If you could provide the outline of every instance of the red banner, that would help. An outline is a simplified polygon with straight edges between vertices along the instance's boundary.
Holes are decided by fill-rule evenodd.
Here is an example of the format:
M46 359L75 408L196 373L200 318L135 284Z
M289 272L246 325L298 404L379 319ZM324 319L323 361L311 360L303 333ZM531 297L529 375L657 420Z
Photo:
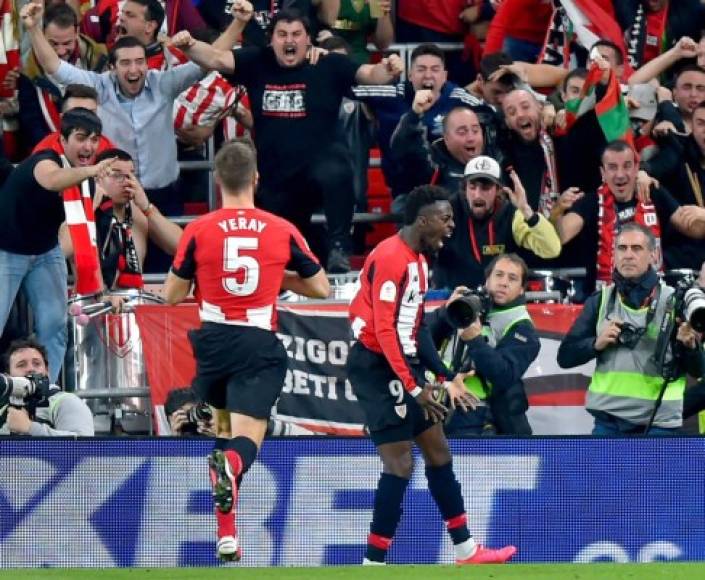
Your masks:
M299 303L280 304L280 336L290 357L290 368L277 409L277 417L295 422L316 432L341 434L362 434L362 415L343 371L351 338L347 321L347 303L313 304ZM555 359L560 338L566 333L581 310L580 306L556 304L530 304L528 308L542 339L542 352L524 377L531 408L528 415L537 433L583 433L589 431L589 415L583 410L585 391L592 370L586 368L573 369L569 372L559 369ZM187 333L200 325L197 306L192 303L177 306L149 305L138 306L135 313L143 343L143 350L156 418L158 432L164 433L163 405L170 389L189 386L195 374L195 363Z

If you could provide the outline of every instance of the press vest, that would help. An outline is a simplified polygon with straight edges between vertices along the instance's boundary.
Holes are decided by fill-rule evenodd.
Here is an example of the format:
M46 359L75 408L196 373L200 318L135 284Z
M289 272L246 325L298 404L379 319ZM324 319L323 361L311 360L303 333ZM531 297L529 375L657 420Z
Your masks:
M482 334L485 336L489 345L494 348L509 331L518 323L524 321L529 321L533 326L533 322L525 305L522 304L511 308L495 310L491 310L487 317L488 324L484 325ZM481 400L486 400L490 392L492 387L491 383L476 375L474 375L465 379L465 385L468 391L473 394Z
M606 349L598 354L595 371L588 389L586 405L587 410L604 412L634 424L643 425L648 423L663 382L653 358L661 325L667 313L667 307L673 297L674 289L661 284L655 312L644 334L632 350L618 345ZM617 291L613 284L602 289L600 306L596 328L598 337L608 321L608 317L620 319L638 328L645 328L648 312L648 307L633 309L624 304L617 294L612 312L606 312L612 293ZM654 421L654 426L666 428L676 428L682 425L683 398L685 386L685 375L667 385L662 401Z

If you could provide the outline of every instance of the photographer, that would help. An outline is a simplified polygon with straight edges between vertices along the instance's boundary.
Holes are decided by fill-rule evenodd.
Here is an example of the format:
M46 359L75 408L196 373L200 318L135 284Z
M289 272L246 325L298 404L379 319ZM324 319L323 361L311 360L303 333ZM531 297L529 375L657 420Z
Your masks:
M687 322L682 322L666 336L664 330L675 316L680 316L674 289L660 282L653 267L656 249L655 238L651 230L637 223L623 225L617 236L614 250L615 266L612 283L590 297L572 328L562 341L558 353L558 363L563 368L576 367L596 358L596 368L588 389L586 407L595 418L594 435L640 434L646 431L657 408L649 435L672 435L681 427L686 368L692 371L697 368L697 348L699 336ZM655 354L665 339L671 342L668 364L673 372L667 373L676 378L665 382ZM662 401L660 394L664 386Z
M201 403L191 387L170 390L164 405L164 411L167 417L171 431L171 435L177 436L192 435L199 435L210 437L216 437L215 421L212 409L206 403Z
M49 384L47 354L46 349L33 338L15 340L10 345L5 355L5 370L12 377L30 377L33 392L19 399L10 396L6 416L0 414L0 434L14 434L36 436L94 436L94 424L92 414L85 402L72 393L63 392L58 385ZM5 405L5 401L0 399L0 409Z
M497 257L487 266L485 292L470 293L463 287L457 288L446 305L431 315L428 322L436 345L447 338L452 346L452 370L464 372L474 368L475 375L465 379L466 388L483 403L474 410L463 412L457 409L446 426L446 434L455 436L485 434L531 435L532 431L526 416L528 402L521 377L537 357L540 349L539 339L525 304L524 290L527 279L528 269L523 259L515 254L506 254Z

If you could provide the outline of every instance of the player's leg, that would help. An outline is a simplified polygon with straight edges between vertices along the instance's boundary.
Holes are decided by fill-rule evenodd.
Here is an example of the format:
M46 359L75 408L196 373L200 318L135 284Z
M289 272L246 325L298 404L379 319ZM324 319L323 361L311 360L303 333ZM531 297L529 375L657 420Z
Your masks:
M236 353L238 367L233 366L234 370L226 385L226 402L224 406L230 413L229 438L224 441L223 448L215 448L209 459L211 474L215 474L214 497L220 513L216 515L219 523L219 555L227 559L228 554L223 550L224 537L228 538L225 546L231 551L235 544L235 556L229 559L237 559L240 555L237 527L237 503L240 487L243 477L254 462L265 435L267 424L271 411L283 387L287 366L287 356L283 346L274 333L254 328L246 328L236 334L236 338L228 344Z
M383 463L383 469L377 487L364 564L383 564L402 514L402 501L411 476L413 461L411 452L412 426L408 419L407 409L415 401L404 389L384 357L368 350L358 343L351 348L347 363L348 377L364 413L367 427Z
M503 563L510 559L517 549L512 545L496 550L485 548L475 542L468 529L466 513L460 485L453 470L451 453L441 423L436 423L416 435L415 440L423 455L425 464L425 472L430 492L445 522L454 547L457 564L483 563Z
M402 515L402 503L413 469L412 445L411 441L397 441L377 445L377 450L383 462L383 471L378 482L374 501L373 516L368 537L364 564L383 564ZM383 437L394 438L392 431L388 431Z

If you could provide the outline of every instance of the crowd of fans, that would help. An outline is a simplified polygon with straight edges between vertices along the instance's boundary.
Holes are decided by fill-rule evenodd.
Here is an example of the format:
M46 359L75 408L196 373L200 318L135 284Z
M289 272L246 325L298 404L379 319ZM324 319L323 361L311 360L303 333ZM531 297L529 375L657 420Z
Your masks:
M144 269L166 272L182 231L168 217L183 215L185 204L206 199L204 180L180 170L179 161L206 159L206 142L213 136L216 146L232 137L250 133L258 149L258 204L298 225L331 274L350 271L352 254L370 249L354 245L354 211L366 211L370 148L378 148L393 213L401 214L408 191L421 184L439 184L454 194L455 229L432 265L432 287L482 286L485 268L498 255L516 251L533 269L582 268L587 272L574 298L581 301L610 280L614 267L614 239L619 226L634 221L650 229L657 243L657 270L699 269L705 260L705 206L701 184L705 178L705 35L705 3L695 0L584 0L294 0L285 3L260 0L96 0L46 0L42 3L14 2L12 27L3 29L7 65L1 66L0 109L3 131L0 202L0 274L13 282L0 292L0 322L4 327L18 291L25 290L34 310L39 342L46 346L54 381L66 346L65 319L51 299L51 286L66 287L66 271L57 264L59 246L80 280L87 245L93 244L100 260L100 277L91 289L141 288ZM387 48L394 43L410 44L409 68ZM313 212L326 214L326 234L310 226ZM586 4L593 22L577 25L575 10ZM67 200L66 189L76 189L76 200ZM94 226L98 239L83 239Z

